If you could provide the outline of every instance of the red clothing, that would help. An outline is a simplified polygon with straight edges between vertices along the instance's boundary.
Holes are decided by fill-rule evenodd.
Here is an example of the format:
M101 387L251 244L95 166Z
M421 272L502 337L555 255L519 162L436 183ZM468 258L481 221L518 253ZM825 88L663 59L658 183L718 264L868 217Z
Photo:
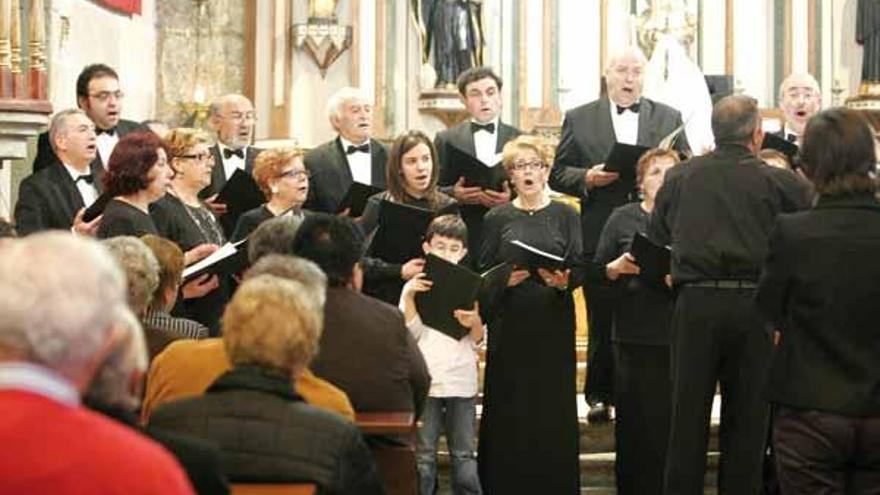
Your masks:
M49 493L66 495L141 494L193 494L192 489L184 472L170 454L157 444L122 425L79 406L70 406L30 392L15 390L0 390L0 446L0 495Z

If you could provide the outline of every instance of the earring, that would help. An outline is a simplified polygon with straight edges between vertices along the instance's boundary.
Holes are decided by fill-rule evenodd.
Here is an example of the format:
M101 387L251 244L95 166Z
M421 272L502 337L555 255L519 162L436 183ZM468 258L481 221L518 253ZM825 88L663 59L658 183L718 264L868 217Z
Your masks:
M279 191L278 190L277 186L272 186L271 185L270 190L273 194L275 194Z

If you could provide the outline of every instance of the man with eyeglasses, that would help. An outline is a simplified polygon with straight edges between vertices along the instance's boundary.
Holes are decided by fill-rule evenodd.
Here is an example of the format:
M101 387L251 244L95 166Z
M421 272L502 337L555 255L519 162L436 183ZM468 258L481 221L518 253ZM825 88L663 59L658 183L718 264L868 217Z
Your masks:
M784 126L775 134L780 137L799 146L801 136L808 120L821 109L822 101L820 88L818 83L812 75L804 73L794 73L786 77L780 85L779 94L779 107L784 115Z
M120 88L119 78L115 70L108 66L100 63L86 66L78 76L76 86L78 107L83 110L95 126L97 150L95 161L105 169L111 153L121 137L131 132L145 129L141 124L121 118L124 94ZM33 169L34 173L50 165L57 159L50 144L48 131L39 135L37 155L34 161Z
M641 97L646 59L640 50L631 46L609 58L604 74L608 95L568 111L563 122L561 138L548 182L552 189L580 198L584 241L583 248L584 258L591 259L595 254L598 240L605 223L613 209L637 199L636 185L632 182L620 181L617 173L604 171L605 161L615 143L656 147L662 139L682 124L681 114L672 107ZM610 417L608 406L613 394L613 359L611 342L612 304L606 289L599 287L586 287L586 297L589 307L589 349L587 379L585 386L586 401L592 406L587 419L598 422L607 421ZM683 151L688 148L685 136L682 132L676 142L676 150Z
M216 214L224 214L227 206L213 202L213 196L220 192L228 180L238 168L250 174L253 172L254 159L261 150L251 147L256 119L253 103L246 97L239 94L226 94L213 101L210 107L210 124L216 133L217 141L210 149L214 159L211 183L198 195L207 201Z

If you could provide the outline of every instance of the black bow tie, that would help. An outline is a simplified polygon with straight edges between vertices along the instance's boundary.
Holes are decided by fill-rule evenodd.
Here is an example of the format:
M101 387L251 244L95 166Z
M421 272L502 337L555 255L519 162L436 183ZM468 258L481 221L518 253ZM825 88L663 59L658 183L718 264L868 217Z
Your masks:
M798 135L792 133L788 133L787 135L786 133L786 140L790 142L795 143L797 140L798 139Z
M245 154L243 148L235 149L228 148L224 148L223 153L224 159L228 159L232 157L232 156L236 156L240 158L240 159L244 159Z
M486 124L480 124L475 122L471 122L471 132L474 133L481 130L489 132L494 134L495 130L495 126L494 121Z
M75 184L82 180L88 184L93 184L94 180L94 178L92 174L85 174L78 176L75 180Z
M621 107L620 105L616 105L617 114L619 115L621 114L626 110L630 110L634 113L638 113L639 111L640 103L634 103L628 107Z
M95 133L96 131L96 135L107 134L110 136L114 136L116 133L116 127L115 127L108 129L104 129L96 128Z
M364 144L359 146L349 145L346 149L346 155L350 155L357 152L368 153L370 152L370 147L368 142Z

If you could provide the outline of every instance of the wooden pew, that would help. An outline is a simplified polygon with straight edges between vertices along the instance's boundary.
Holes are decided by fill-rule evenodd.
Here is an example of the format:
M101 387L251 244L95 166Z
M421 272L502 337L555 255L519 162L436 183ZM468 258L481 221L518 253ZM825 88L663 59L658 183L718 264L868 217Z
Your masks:
M232 483L230 495L315 495L316 491L316 485L312 484L288 483Z
M362 412L356 414L356 423L363 433L372 452L388 495L418 495L418 476L416 468L415 448L416 444L416 427L413 412ZM383 440L376 441L376 437L393 437L402 441L398 444Z

